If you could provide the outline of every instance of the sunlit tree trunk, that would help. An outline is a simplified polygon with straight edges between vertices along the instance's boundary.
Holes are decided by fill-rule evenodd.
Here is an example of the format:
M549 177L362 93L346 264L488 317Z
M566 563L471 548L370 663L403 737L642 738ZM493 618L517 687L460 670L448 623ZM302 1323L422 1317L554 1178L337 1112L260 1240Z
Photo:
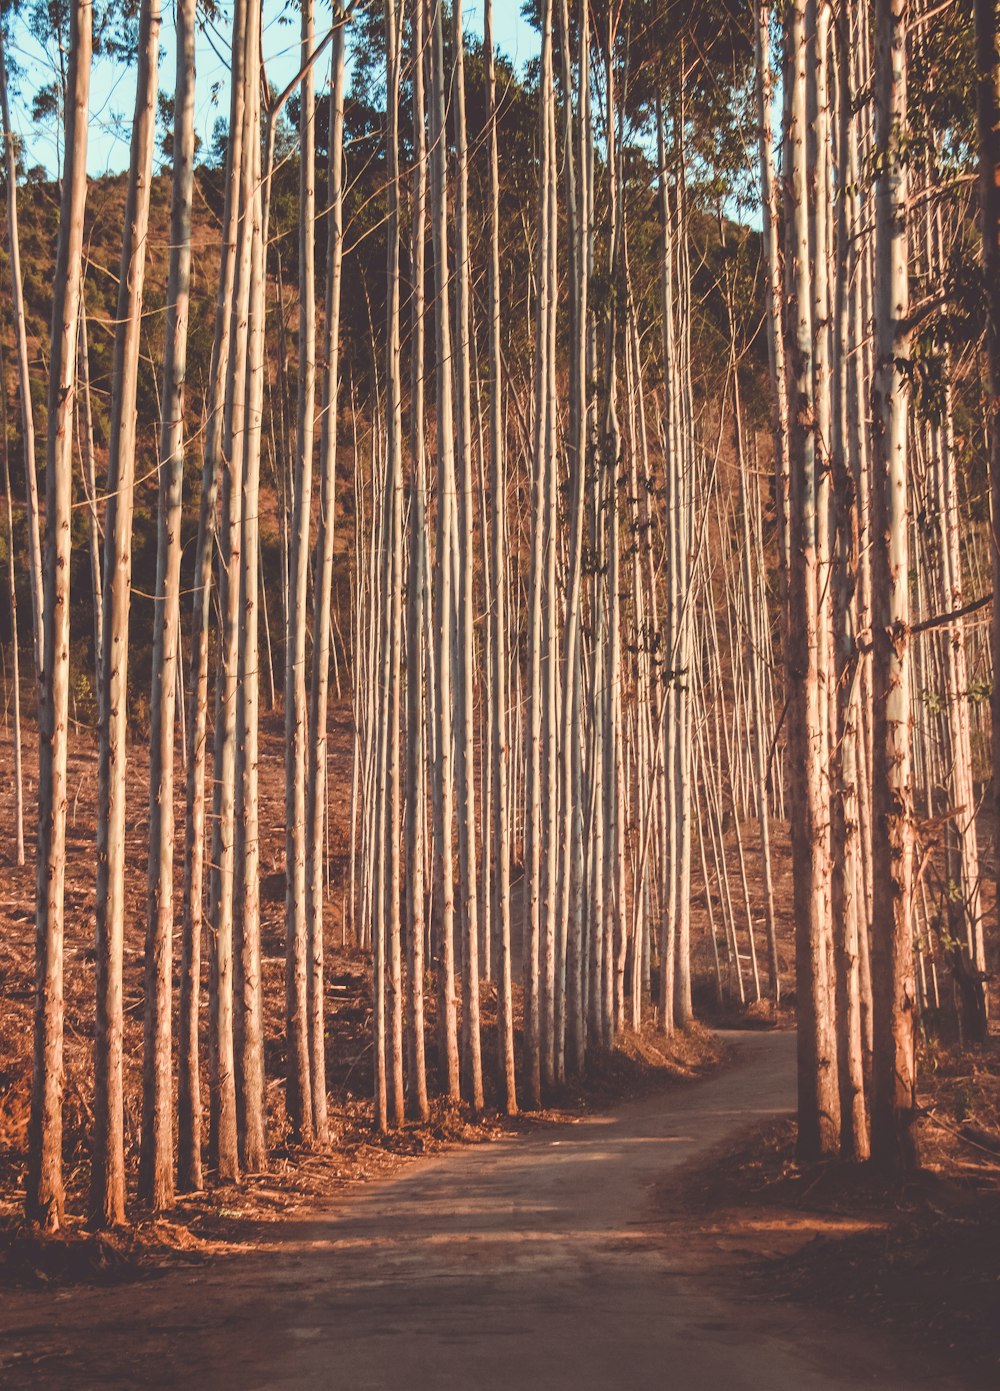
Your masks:
M876 0L875 135L877 164L874 328L875 372L873 387L874 442L872 492L873 764L872 768L874 888L872 969L874 1042L871 1126L872 1157L884 1166L906 1169L916 1164L914 1013L916 1008L912 932L912 832L911 817L907 472L908 251L906 213L907 185L907 77L906 34L909 0Z
M462 987L462 1044L466 1096L476 1111L483 1107L483 1095L479 1011L479 953L477 911L478 904L475 819L474 650L473 577L474 554L473 533L474 489L472 459L470 299L471 274L468 219L468 154L465 104L463 0L453 0L453 96L457 186L455 216L456 272L454 365L457 427L456 454L457 517L459 548L459 586L457 600L456 745L457 813L459 844L461 928L463 936Z
M173 1199L173 1115L171 1038L174 832L174 722L178 659L185 390L190 283L194 142L195 0L178 0L176 24L177 56L174 107L172 202L159 455L159 492L156 593L151 701L149 836L145 986L143 1116L138 1195L155 1209L168 1206Z
M220 627L216 680L214 765L209 922L213 950L210 954L210 1039L211 1067L209 1152L219 1180L234 1180L239 1172L236 1060L234 955L240 955L242 945L234 919L237 864L236 769L238 677L241 619L240 602L243 517L243 462L247 418L248 360L253 213L252 206L258 171L255 143L256 98L249 85L255 68L257 21L254 11L248 8L245 23L246 92L242 108L241 155L237 195L239 210L225 402L218 580Z
M383 696L387 706L387 722L384 881L378 888L385 901L385 957L388 1015L387 1091L390 1121L398 1126L404 1120L403 1035L400 898L401 894L400 831L401 801L400 744L403 553L402 392L400 338L400 225L399 104L402 34L396 0L386 0L385 8L388 111L389 213L387 232L387 339L386 348L387 416L387 459L385 485L384 587L382 599L385 618L385 658L389 680Z
M493 873L492 910L496 921L491 935L496 946L497 1032L497 1082L504 1110L513 1115L517 1108L515 1073L512 986L510 865L507 710L508 667L505 557L506 535L506 479L504 453L503 390L501 339L499 194L499 160L497 130L497 103L492 0L484 0L484 43L487 67L487 112L489 143L489 385L490 591L490 660L492 672L491 738L493 751L492 805Z
M542 11L542 35L539 124L540 167L539 178L539 229L538 244L539 286L537 296L534 377L535 414L532 459L531 559L529 588L528 723L525 788L525 853L522 963L524 983L526 1089L529 1105L539 1104L542 1080L550 1081L551 1068L550 1040L543 1017L547 1012L547 1001L539 980L546 964L542 960L540 896L543 825L542 690L542 629L545 552L547 536L548 413L555 406L549 395L549 301L555 291L550 281L548 243L553 234L550 222L551 186L556 180L555 157L551 136L553 125L550 115L553 102L552 0L544 0Z
M443 22L443 0L432 0L430 119L430 197L436 283L435 315L438 455L437 464L437 602L435 614L437 672L433 686L436 709L435 874L441 914L439 934L439 1021L442 1088L451 1099L459 1098L459 1070L454 972L454 936L452 728L452 536L455 478L451 371L452 340L449 311L447 180Z
M344 103L346 22L341 16L334 39L330 100L330 166L328 186L324 412L321 436L321 495L315 569L315 618L307 786L308 808L307 879L308 890L310 1079L317 1144L326 1145L328 1138L325 1055L323 842L325 818L330 815L325 800L328 753L328 709L333 563L334 556L340 348L340 312L343 257Z
M427 597L425 577L427 539L426 520L425 374L426 330L425 285L426 259L427 150L424 46L426 33L424 0L417 0L412 21L414 164L412 199L412 282L410 447L411 457L406 627L407 676L406 681L406 749L405 824L408 996L407 1030L408 1108L412 1118L425 1122L429 1116L424 1039L425 879L426 792L424 781L425 757L425 685L428 653L424 644Z
M216 540L216 510L222 466L225 391L230 351L231 315L238 247L244 99L247 0L236 0L233 13L231 86L225 201L222 225L222 250L205 426L205 447L194 574L187 765L181 978L179 1020L178 1131L178 1185L182 1191L198 1190L202 1182L201 1147L202 1122L199 1053L199 1025L205 843L205 773L207 750L208 658L212 565Z
M824 773L826 706L820 691L821 632L817 534L820 467L813 393L813 348L811 266L809 234L809 187L806 154L807 69L814 56L808 51L804 0L790 0L786 12L785 120L784 134L786 197L786 355L788 378L791 474L790 483L790 556L788 641L786 659L789 706L789 765L792 772L791 802L796 939L799 1149L805 1159L836 1151L839 1144L839 1103L828 956L829 806Z
M145 0L140 10L137 90L120 271L112 387L108 472L108 500L105 530L103 645L99 721L96 935L97 1010L94 1053L94 1135L90 1203L92 1221L103 1227L122 1223L125 1213L123 1062L123 952L125 905L125 808L128 651L132 555L132 523L136 444L136 399L156 111L160 13L158 0Z
M314 1139L309 1060L306 859L306 747L307 735L306 664L308 568L312 491L315 393L315 103L313 70L308 67L300 87L299 275L300 281L298 418L291 543L289 609L289 638L286 651L285 692L286 939L286 1108L293 1137L307 1144ZM314 48L313 0L303 0L301 23L301 60L305 66Z
M248 87L244 144L249 158L248 204L245 210L250 242L246 363L236 362L236 370L245 371L245 409L239 461L241 472L241 533L238 576L230 576L230 583L238 583L239 607L236 713L233 945L235 1067L237 1099L237 1138L240 1163L250 1172L261 1172L267 1165L267 1126L261 962L259 807L258 801L259 715L259 492L264 389L266 292L260 141L260 92ZM256 2L248 16L247 64L251 73L260 61L262 10Z
M51 1231L62 1225L64 1196L62 1157L63 1049L63 950L69 662L69 591L72 491L72 405L81 288L92 40L92 10L84 0L72 4L65 129L67 157L64 165L55 274L49 376L45 546L39 718L39 818L36 887L36 930L33 1062L26 1203L27 1218Z

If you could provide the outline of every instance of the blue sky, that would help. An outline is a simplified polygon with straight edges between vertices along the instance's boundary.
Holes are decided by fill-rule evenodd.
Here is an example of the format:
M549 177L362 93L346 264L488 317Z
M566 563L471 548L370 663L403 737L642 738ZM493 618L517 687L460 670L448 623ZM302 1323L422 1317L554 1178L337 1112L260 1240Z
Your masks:
M135 70L99 59L93 68L91 88L91 123L88 144L88 169L95 176L124 169L128 162L131 115L134 103ZM27 33L23 25L16 22L9 37L11 56L23 73L18 100L14 104L11 121L23 140L27 166L42 164L52 171L57 167L56 131L53 125L33 123L30 112L32 91L51 80L50 60L42 47ZM226 47L228 36L225 19L214 34L199 34L197 53L196 126L200 138L207 143L218 115L228 111ZM264 0L264 55L270 80L280 88L295 76L298 69L298 6L278 0ZM497 46L520 67L537 49L537 37L520 14L521 0L494 0L494 26ZM173 37L173 5L164 0L160 77L162 91L172 91L175 56ZM465 22L468 32L482 33L482 0L464 0ZM329 11L321 5L317 19L317 34L322 35L323 14ZM228 17L229 9L223 1L223 12Z

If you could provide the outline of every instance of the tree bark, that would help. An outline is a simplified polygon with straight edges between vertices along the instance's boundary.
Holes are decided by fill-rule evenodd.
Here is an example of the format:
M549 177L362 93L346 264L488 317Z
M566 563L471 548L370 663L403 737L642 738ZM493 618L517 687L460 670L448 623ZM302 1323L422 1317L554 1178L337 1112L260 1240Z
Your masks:
M63 1048L63 954L69 674L69 589L72 509L72 411L82 274L83 236L87 185L86 162L92 44L92 10L85 0L72 4L65 126L67 157L64 165L54 288L49 376L45 538L39 716L39 820L36 883L36 931L33 1059L26 1208L28 1219L53 1232L62 1225L64 1197L62 1158Z
M127 689L136 432L136 399L156 111L160 13L158 0L143 0L139 22L139 61L117 310L108 469L108 501L105 530L103 639L99 728L96 937L97 1009L94 1055L95 1081L94 1106L95 1126L90 1199L91 1220L97 1226L115 1226L125 1219L123 1063L123 965L125 852Z
M174 721L178 671L182 493L184 460L184 415L190 286L194 143L195 0L179 0L176 12L176 74L174 98L173 175L159 457L159 495L151 705L149 827L145 985L143 1109L138 1196L156 1210L169 1206L173 1197L173 1120L171 1036L174 830Z
M875 120L876 184L873 422L874 426L872 497L873 764L872 768L874 888L872 969L874 1042L871 1123L872 1158L882 1166L906 1170L917 1163L914 1032L915 996L912 923L912 797L910 784L909 573L907 494L907 381L909 292L906 208L907 170L904 146L907 124L906 28L909 15L909 0L876 0Z

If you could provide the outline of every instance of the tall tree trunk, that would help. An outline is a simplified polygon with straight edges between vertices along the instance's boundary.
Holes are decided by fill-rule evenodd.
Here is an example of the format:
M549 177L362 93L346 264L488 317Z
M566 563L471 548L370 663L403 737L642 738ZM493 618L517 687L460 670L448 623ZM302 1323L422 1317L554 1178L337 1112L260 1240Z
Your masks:
M509 1116L517 1111L512 993L509 801L507 769L509 754L507 732L508 635L505 598L506 484L504 453L500 264L499 181L496 82L492 0L484 0L484 45L487 67L487 116L489 135L489 381L490 537L489 556L491 597L490 660L492 672L491 738L493 751L492 816L493 865L494 878L491 904L496 924L489 928L496 948L495 972L497 995L497 1083L504 1109Z
M524 1022L526 1085L529 1106L540 1104L542 1078L549 1082L551 1069L546 1060L552 1058L544 1019L547 1013L540 984L541 944L540 888L542 844L542 737L543 715L542 682L542 626L545 550L547 538L548 413L554 406L549 397L549 300L555 291L550 282L548 243L552 235L550 186L555 180L555 152L552 147L553 59L552 0L543 0L539 134L540 150L538 236L539 287L537 296L534 378L535 417L532 456L531 562L529 590L529 725L525 785L525 851L522 965L524 981Z
M872 1158L886 1167L907 1169L916 1164L914 1015L916 1004L913 972L909 640L907 469L908 252L906 211L907 43L908 0L876 0L875 124L876 168L875 376L873 386L874 440L872 494L873 527L872 621L873 643L873 859L874 877L872 965L874 1042L871 1131Z
M183 1192L201 1188L201 1101L199 1055L199 1020L205 838L205 771L207 751L208 654L212 567L216 538L216 509L222 465L225 390L230 352L231 314L238 247L244 103L246 84L246 53L247 0L236 0L233 15L230 113L223 220L223 250L219 278L205 430L205 449L195 561L190 699L188 739L179 1042L178 1117L178 1184Z
M249 202L244 213L249 223L250 253L244 429L241 443L241 530L238 585L239 615L236 709L233 958L235 994L235 1061L237 1104L237 1136L240 1163L252 1173L267 1167L267 1130L260 930L260 867L258 777L259 739L259 492L264 390L266 294L259 85L255 84L247 90L245 146L250 159ZM252 73L260 63L262 15L260 5L255 3L248 17L247 65Z
M435 875L441 910L439 945L439 1020L442 1088L451 1099L459 1098L459 1070L454 973L454 899L452 839L453 792L452 769L452 519L455 477L451 373L449 369L452 351L449 306L447 183L443 25L443 0L430 0L433 10L431 41L430 143L430 198L436 281L436 311L435 315L438 453L437 468L437 602L435 620L437 631L436 733L437 751L435 810Z
M36 886L36 933L33 1059L26 1208L28 1219L54 1232L62 1224L64 1196L62 1158L63 1048L63 952L69 672L69 596L72 502L72 409L82 272L84 218L87 186L86 163L92 45L92 9L84 0L76 0L70 13L70 43L65 126L67 157L64 167L55 273L49 374L44 587L39 710L39 819Z
M308 888L310 1081L317 1144L325 1145L329 1139L326 1094L324 1001L323 882L323 837L325 816L330 816L325 800L328 753L328 706L331 614L335 523L340 343L340 313L343 252L344 90L346 39L346 21L340 13L334 41L330 99L330 164L328 188L324 414L321 435L321 497L316 555L314 647L309 736L307 879Z
M424 1023L425 859L426 789L424 785L425 747L425 710L424 689L429 655L424 646L426 545L425 354L425 316L427 161L426 117L424 73L425 9L422 0L417 0L412 21L414 166L411 212L412 231L411 414L411 459L406 628L407 673L406 688L406 734L405 833L408 976L409 1006L407 1020L408 1107L412 1118L425 1122L429 1115L425 1055Z
M851 353L850 275L857 267L857 140L850 73L852 16L844 12L837 52L838 108L836 279L834 330L835 405L832 446L834 514L833 601L836 689L836 714L831 811L832 819L832 861L831 902L835 955L835 981L842 1152L846 1158L862 1160L869 1156L863 1058L860 981L860 934L868 925L859 909L860 867L858 748L860 718L856 596L860 546L858 433L861 429Z
M216 677L212 827L209 920L213 949L210 955L210 1043L211 1065L209 1154L220 1181L234 1181L239 1175L239 1130L237 1110L236 1037L234 956L242 956L242 944L234 918L237 865L236 828L236 765L238 678L241 618L240 601L243 516L243 460L247 422L248 359L254 191L258 180L256 97L251 85L258 60L256 45L257 17L248 7L245 20L246 89L241 107L239 183L234 193L239 206L224 414L219 583L220 632Z
M389 1079L390 1119L398 1126L404 1121L403 1032L400 899L401 895L400 836L401 798L400 748L403 551L402 398L400 338L400 226L399 95L402 49L402 29L396 0L385 0L388 112L389 212L387 235L387 428L388 450L385 485L387 532L384 539L388 585L384 594L389 682L386 693L388 721L385 871L386 948L389 1001Z
M103 639L99 731L96 936L97 1010L94 1055L95 1081L95 1126L90 1199L91 1218L99 1226L113 1226L125 1220L123 1061L123 966L128 677L129 621L136 438L136 399L156 111L160 13L158 0L144 0L140 11L137 89L119 283L112 389L108 474L108 501L105 534Z
M173 174L159 459L159 497L151 707L149 833L145 986L143 1107L138 1196L156 1210L170 1205L173 1197L173 1121L171 1035L174 831L174 721L178 671L182 493L184 458L184 414L190 286L194 142L195 0L179 0L176 13L176 74L174 103Z
M285 688L286 918L286 1107L293 1138L307 1144L313 1141L313 1121L309 1062L306 861L306 741L307 737L306 660L308 572L312 487L315 395L315 111L314 78L311 66L303 74L300 92L300 172L299 241L300 273L298 418L291 559L289 639L286 654ZM314 47L313 0L303 0L301 24L301 61L306 65Z
M839 1144L839 1105L828 959L829 805L824 776L826 706L819 689L821 635L817 529L818 525L819 466L813 386L813 342L806 148L807 69L814 56L807 47L806 6L803 0L788 0L786 23L785 112L784 136L786 193L786 330L791 460L789 617L786 662L789 697L789 760L793 775L791 801L796 938L796 970L798 1005L798 1146L807 1160L836 1151Z
M463 939L462 1012L462 1043L466 1094L474 1110L482 1110L483 1096L479 1007L479 960L475 806L473 535L474 488L472 459L470 297L471 274L468 219L468 153L465 102L463 0L453 0L454 118L457 184L455 219L456 252L455 343L453 359L456 386L458 535L459 539L459 587L457 609L458 678L456 682L456 733L461 924Z

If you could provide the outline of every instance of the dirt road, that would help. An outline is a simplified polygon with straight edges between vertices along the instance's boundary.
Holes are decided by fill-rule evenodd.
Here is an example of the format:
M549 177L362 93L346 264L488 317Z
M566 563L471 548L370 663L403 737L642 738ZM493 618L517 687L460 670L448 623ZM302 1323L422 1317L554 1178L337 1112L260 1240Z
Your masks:
M325 1213L283 1223L272 1249L122 1287L0 1295L0 1385L7 1387L177 1387L243 1391L267 1388L398 1388L403 1391L623 1388L680 1391L834 1391L955 1387L925 1358L901 1364L895 1347L790 1305L747 1304L673 1249L656 1211L655 1190L677 1167L689 1164L750 1123L791 1107L794 1095L793 1037L779 1034L738 1035L738 1064L713 1080L647 1097L602 1116L422 1162Z

